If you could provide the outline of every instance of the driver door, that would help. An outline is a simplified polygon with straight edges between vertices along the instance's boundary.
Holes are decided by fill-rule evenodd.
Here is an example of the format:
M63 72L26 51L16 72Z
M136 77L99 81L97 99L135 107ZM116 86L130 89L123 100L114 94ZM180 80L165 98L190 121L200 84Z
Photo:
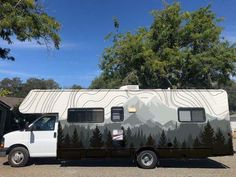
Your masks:
M37 120L32 126L31 128L30 135L29 150L31 158L32 157L56 157L57 139L57 116L55 115L46 115Z

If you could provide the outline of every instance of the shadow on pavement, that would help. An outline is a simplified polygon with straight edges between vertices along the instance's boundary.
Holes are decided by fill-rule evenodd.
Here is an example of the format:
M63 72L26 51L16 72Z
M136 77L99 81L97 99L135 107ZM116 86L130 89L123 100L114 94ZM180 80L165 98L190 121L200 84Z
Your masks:
M77 167L75 166L82 167L135 167L137 166L132 160L128 159L85 159L73 161L59 161L54 158L34 158L36 159L32 159L28 165L28 166L35 165L59 165L62 167ZM161 159L159 167L168 168L216 168L214 169L231 168L219 162L207 158L205 159ZM9 165L8 162L4 162L3 165Z
M206 158L204 159L171 159L162 159L160 163L160 167L173 168L231 168L224 164L211 159Z

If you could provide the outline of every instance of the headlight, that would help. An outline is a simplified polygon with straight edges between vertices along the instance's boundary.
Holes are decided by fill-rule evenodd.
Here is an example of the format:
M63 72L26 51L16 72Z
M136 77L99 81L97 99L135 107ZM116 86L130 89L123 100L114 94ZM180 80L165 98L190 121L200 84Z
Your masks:
M0 148L4 148L4 138L2 138L0 142Z

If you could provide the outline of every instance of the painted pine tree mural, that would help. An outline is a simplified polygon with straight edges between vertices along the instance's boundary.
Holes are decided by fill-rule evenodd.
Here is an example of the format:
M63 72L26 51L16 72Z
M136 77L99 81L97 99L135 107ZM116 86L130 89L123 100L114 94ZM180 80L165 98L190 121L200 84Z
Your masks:
M108 148L112 148L113 144L112 136L110 131L108 131L106 139L105 146Z
M187 144L187 147L191 148L193 145L193 138L191 134L189 134L186 144Z
M61 147L63 145L64 139L63 130L60 122L59 121L58 128L58 135L57 139L58 147Z
M173 141L173 146L174 148L178 148L179 147L179 143L176 137L176 135Z
M125 130L123 126L121 128L123 132L123 140L121 142L121 147L126 147L127 145L127 139Z
M77 130L77 129L75 126L72 137L72 142L71 146L74 147L78 147L79 145L79 136Z
M64 140L63 145L65 147L70 147L71 143L71 139L68 133L67 133Z
M155 141L150 133L147 139L146 146L155 146Z
M165 132L163 129L162 131L158 145L158 147L164 148L165 146L166 148L167 143L167 139L165 133Z
M132 142L132 133L130 127L128 127L126 132L127 146L127 147L131 147L130 146Z
M185 139L182 143L181 148L186 149L187 147L187 145Z
M193 142L193 148L200 148L201 146L201 142L200 142L198 137L196 137Z
M214 130L211 126L209 120L206 125L204 127L202 132L200 136L201 138L201 142L204 147L213 148L214 142L214 137L215 139L214 133L215 135Z
M221 130L219 129L218 129L215 135L214 150L215 153L219 153L223 150L221 149L224 149L225 145L225 138Z
M101 148L103 145L104 144L102 139L102 135L97 125L96 127L93 131L92 135L90 139L90 147L99 148Z

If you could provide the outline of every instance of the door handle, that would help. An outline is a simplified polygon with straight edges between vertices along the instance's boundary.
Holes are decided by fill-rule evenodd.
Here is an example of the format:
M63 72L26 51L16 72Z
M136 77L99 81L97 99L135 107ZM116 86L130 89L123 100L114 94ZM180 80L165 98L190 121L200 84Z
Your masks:
M56 132L54 132L54 138L56 138Z

